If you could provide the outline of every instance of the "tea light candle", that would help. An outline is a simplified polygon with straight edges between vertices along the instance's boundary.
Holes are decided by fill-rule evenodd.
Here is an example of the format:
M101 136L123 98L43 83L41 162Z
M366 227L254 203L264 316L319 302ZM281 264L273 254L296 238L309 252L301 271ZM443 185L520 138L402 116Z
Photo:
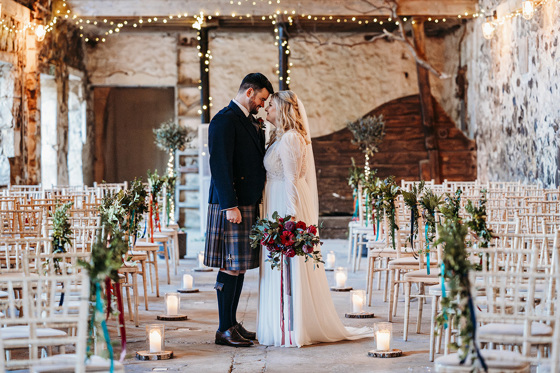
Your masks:
M178 314L180 307L180 295L177 293L168 293L165 295L166 311L166 315L171 316L179 315Z
M344 288L346 286L346 282L347 278L346 268L338 267L335 272L335 277L336 287L340 288Z
M202 251L198 253L198 268L203 268L205 267L204 262L204 251L203 253Z
M350 293L352 293L352 308L354 313L362 313L363 311L364 302L365 298L365 291L363 290L354 290Z
M193 276L192 276L188 274L184 274L183 277L183 289L190 290L193 288Z
M326 266L326 268L330 269L334 268L335 264L335 260L336 260L334 251L330 251L327 255Z

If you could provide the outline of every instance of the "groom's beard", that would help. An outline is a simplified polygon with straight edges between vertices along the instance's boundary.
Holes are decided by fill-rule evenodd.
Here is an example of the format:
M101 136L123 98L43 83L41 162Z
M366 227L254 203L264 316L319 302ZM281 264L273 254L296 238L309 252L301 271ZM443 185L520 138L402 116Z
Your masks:
M260 107L255 103L254 96L249 99L249 112L254 115L258 114Z

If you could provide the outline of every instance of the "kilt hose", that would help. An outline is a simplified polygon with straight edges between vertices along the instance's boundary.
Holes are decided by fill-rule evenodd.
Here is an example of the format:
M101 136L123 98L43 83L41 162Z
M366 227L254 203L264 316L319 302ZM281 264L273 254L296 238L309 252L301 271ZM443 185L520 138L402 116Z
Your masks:
M251 248L249 236L253 225L256 221L258 214L258 205L252 206L238 206L242 216L242 222L239 224L230 223L226 218L226 211L221 210L219 204L209 204L205 248L204 264L209 267L220 268L227 270L246 270L257 268L260 262L260 248L255 249Z

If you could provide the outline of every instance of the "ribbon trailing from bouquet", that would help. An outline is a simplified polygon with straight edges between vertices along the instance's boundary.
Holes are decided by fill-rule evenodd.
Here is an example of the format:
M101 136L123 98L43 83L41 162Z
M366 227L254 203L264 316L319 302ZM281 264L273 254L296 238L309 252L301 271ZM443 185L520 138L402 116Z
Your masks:
M359 207L358 195L357 191L358 191L355 187L353 191L354 202L354 206L353 219L358 217Z
M472 338L472 342L476 352L477 357L481 365L485 372L488 372L488 367L482 355L476 342L476 333L477 325L475 311L471 293L468 291L467 303L469 308L470 316L473 327ZM463 365L466 360L468 356L468 354L459 362Z
M414 230L415 222L414 218L415 214L415 208L412 208L411 211L411 219L410 224L411 228L410 237L411 248L413 253L414 253Z
M133 246L135 246L137 237L137 232L135 222L135 209L133 209L131 214L130 223L130 228L133 228L134 232L133 242Z
M368 226L369 214L369 199L367 193L366 195L366 199L365 203L366 207L365 217L365 224L366 228Z
M442 260L441 267L441 272L442 282L441 280L442 287L441 285L442 291L442 297L445 298L446 296L445 278L445 265L443 261Z
M427 265L427 274L430 275L430 247L428 235L428 230L429 226L427 222L426 221L425 228L425 239L427 247L426 253ZM442 275L443 277L443 273L442 271Z
M157 198L153 197L155 198L154 202L155 218L155 225L159 230L160 233L161 231L161 225L159 215L159 206L157 200Z
M289 258L282 253L281 259L281 263L280 267L281 271L280 292L281 296L281 314L280 325L282 333L282 345L285 345L286 341L285 334L285 328L284 295L284 282L286 279L286 294L288 297L288 326L289 342L292 346L291 332L292 328L291 319L291 280L290 282L291 274L291 270ZM286 259L284 262L284 258Z
M109 354L110 360L110 372L113 373L114 371L114 362L113 349L111 343L106 321L102 319L101 324L103 333ZM100 286L98 282L96 282L96 312L103 314L103 302L101 294L101 290ZM107 300L110 302L110 299ZM95 318L95 316L92 317Z
M379 239L379 230L380 220L378 217L376 220L377 229L376 230L376 241L380 240Z
M149 207L149 220L148 225L149 223L149 228L150 242L153 243L154 243L153 232L154 229L153 224L153 194L150 194Z
M107 303L106 312L106 320L108 320L111 312L112 312L111 305L111 279L108 277L107 276L105 280L106 294Z
M119 362L123 362L126 356L126 332L124 316L124 310L122 296L122 290L121 285L117 282L115 284L116 290L117 306L119 314L118 316L119 326L121 337L121 353L120 357Z

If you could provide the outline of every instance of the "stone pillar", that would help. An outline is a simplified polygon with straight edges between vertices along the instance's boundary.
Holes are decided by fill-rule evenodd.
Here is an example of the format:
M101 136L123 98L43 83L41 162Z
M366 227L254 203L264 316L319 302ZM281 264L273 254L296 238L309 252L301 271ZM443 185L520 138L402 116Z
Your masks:
M68 123L68 99L69 93L68 72L66 66L57 66L56 71L57 101L57 145L58 149L57 156L57 185L69 185L68 162L68 132L69 128Z

